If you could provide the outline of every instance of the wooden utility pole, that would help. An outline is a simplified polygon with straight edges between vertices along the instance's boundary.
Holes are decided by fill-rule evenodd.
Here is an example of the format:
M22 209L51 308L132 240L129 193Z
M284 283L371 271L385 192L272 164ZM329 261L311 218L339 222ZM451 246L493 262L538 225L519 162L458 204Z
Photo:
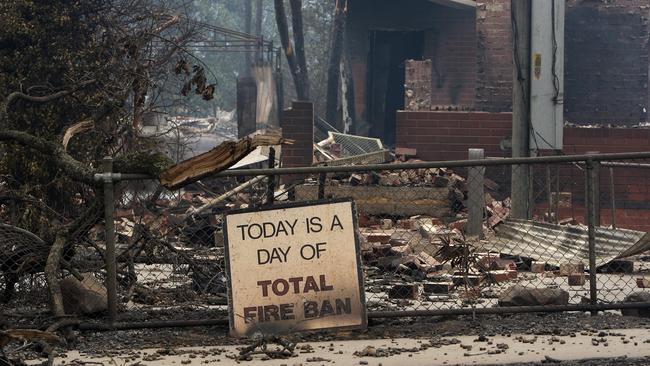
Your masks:
M513 39L514 72L513 77L513 107L512 142L512 157L530 157L530 127L531 123L530 116L531 64L531 0L511 0ZM513 165L512 170L511 195L512 203L511 216L515 218L526 219L530 217L530 177L531 171L529 165Z

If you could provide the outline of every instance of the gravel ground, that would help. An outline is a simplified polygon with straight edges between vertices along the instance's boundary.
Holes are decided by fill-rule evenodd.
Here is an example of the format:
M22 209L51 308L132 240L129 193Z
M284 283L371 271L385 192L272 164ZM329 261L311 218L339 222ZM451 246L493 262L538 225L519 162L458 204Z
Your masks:
M650 357L646 357L644 358L621 358L599 359L593 359L577 361L568 361L556 363L548 362L521 363L509 364L507 366L546 366L551 365L574 366L646 366L650 365ZM503 364L496 364L494 365L486 365L489 366L503 366Z
M436 339L468 336L489 337L507 337L518 334L530 337L541 336L554 336L568 340L572 337L578 336L597 337L611 329L650 329L650 318L623 317L613 311L595 316L585 313L517 314L513 315L482 315L473 320L471 316L382 319L370 319L369 328L363 331L317 332L294 334L287 338L300 345L317 342L334 342L374 340L408 339L417 340L423 344L435 344ZM60 355L74 350L87 357L122 357L144 349L160 349L172 352L182 347L203 347L207 349L251 343L246 339L235 339L228 336L228 328L224 326L206 327L148 329L100 332L85 332L77 333L75 339L57 350ZM562 362L553 364L570 365L650 365L650 357L641 359L596 359L578 362ZM154 313L142 313L132 320L159 320L167 316ZM209 314L193 312L186 317L195 319ZM31 352L24 355L26 359L37 360L37 355ZM646 343L639 343L639 347L649 347ZM523 365L540 365L543 363L528 363ZM554 363L545 361L545 365ZM174 317L180 318L177 312Z
M415 338L427 339L433 336L450 337L468 335L505 335L513 333L535 335L552 335L565 336L587 330L597 331L611 329L650 328L650 319L621 316L613 313L606 313L593 317L586 313L551 313L547 314L485 315L473 319L469 316L457 317L443 317L382 319L370 319L369 328L365 331L327 332L313 332L292 335L291 339L296 342L368 339ZM69 345L76 349L88 353L110 349L117 352L134 348L211 346L241 344L243 340L229 337L227 327L195 327L191 328L172 328L131 330L107 332L81 332L74 343Z

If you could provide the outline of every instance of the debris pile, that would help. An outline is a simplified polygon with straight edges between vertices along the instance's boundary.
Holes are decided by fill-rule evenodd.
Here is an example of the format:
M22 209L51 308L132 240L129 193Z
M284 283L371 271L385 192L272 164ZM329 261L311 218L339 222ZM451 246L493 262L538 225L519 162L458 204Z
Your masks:
M358 173L344 175L340 174L330 177L324 187L325 198L341 198L345 197L354 199L360 212L369 215L385 215L393 217L407 217L415 215L426 215L448 219L452 219L464 209L464 201L466 197L466 186L465 179L449 169L414 169L410 170ZM318 179L306 179L304 184L295 187L295 196L298 201L318 199L319 185Z

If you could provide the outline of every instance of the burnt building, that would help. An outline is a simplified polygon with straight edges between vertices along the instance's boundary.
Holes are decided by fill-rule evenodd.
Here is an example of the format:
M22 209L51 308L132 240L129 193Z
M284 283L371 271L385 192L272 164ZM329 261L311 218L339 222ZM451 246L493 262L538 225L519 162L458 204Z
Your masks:
M355 132L380 138L390 145L397 143L398 110L434 111L438 110L500 112L511 112L513 67L510 0L356 0L350 2L345 38L346 55L351 72L354 89ZM650 6L646 0L567 0L565 27L565 119L574 124L606 124L631 126L648 120L649 92L649 26Z

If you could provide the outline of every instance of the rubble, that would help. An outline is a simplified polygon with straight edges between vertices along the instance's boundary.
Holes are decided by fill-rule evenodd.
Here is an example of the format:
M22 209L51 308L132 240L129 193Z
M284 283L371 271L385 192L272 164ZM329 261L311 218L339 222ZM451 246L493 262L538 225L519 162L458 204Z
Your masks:
M569 275L568 276L568 282L569 286L581 286L585 285L586 281L586 278L584 273L573 273Z
M423 290L425 293L442 294L448 294L454 290L455 286L453 282L427 282L423 284Z
M393 286L388 293L388 297L391 299L417 299L419 295L419 284L399 284Z
M561 265L560 263L559 275L562 276L568 276L572 274L579 273L584 273L585 271L585 267L584 263L562 263Z
M640 288L650 288L650 278L648 278L640 277L636 279L637 286Z
M556 305L567 305L569 300L569 293L561 289L547 288L527 288L517 285L508 288L499 298L498 301L499 306L507 307L510 306L533 306Z
M64 278L60 283L62 295L63 303L66 314L91 315L99 313L107 310L108 303L107 290L91 273L82 273L83 278L82 282L73 277Z
M650 293L646 292L637 292L626 296L624 302L630 302L634 303L637 302L650 303ZM632 316L650 318L650 308L642 308L640 309L622 309L622 314L625 316Z
M531 272L536 273L544 273L546 265L546 263L537 261L533 261L531 265Z

